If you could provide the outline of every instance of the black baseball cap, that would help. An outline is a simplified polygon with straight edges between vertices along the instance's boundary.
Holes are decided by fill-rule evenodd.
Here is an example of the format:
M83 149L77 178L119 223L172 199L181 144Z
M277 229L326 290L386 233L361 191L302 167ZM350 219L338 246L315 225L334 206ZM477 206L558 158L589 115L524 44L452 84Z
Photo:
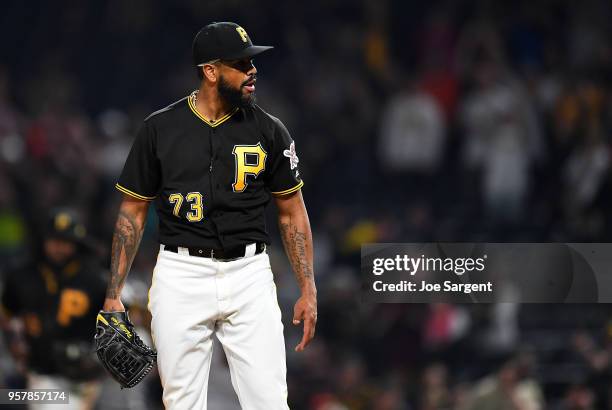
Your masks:
M196 66L218 59L232 60L245 58L254 56L274 47L271 46L259 46L253 45L250 37L244 29L236 23L230 22L214 22L202 28L196 35L193 41L193 59Z
M83 244L87 241L87 234L86 229L78 214L74 209L65 207L53 209L50 213L48 217L46 232L46 238L60 239L71 242Z

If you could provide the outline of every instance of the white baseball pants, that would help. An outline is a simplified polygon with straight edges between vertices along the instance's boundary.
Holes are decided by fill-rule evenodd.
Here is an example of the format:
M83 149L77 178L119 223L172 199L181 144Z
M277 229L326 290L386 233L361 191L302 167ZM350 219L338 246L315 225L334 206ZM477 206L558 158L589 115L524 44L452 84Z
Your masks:
M214 332L222 345L229 363L232 383L242 408L246 410L288 410L287 397L285 350L280 309L278 305L275 286L267 252L226 262L189 255L186 249L179 248L179 253L166 252L161 245L149 293L149 309L152 315L152 336L158 355L158 367L163 388L163 400L167 410L207 410L207 391L213 344L211 339Z

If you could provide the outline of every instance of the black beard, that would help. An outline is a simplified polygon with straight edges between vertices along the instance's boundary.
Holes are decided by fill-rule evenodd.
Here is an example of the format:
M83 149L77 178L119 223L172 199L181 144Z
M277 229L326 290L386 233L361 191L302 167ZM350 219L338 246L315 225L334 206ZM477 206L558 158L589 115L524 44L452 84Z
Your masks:
M222 76L219 79L218 88L218 92L221 99L225 101L228 105L232 107L247 108L252 108L255 104L255 96L253 92L249 95L243 95L241 87L234 89L230 84L226 82Z
M64 269L68 263L74 260L74 256L70 256L62 260L58 261L51 258L45 255L44 260L45 258L45 261L52 269L56 271L60 271Z

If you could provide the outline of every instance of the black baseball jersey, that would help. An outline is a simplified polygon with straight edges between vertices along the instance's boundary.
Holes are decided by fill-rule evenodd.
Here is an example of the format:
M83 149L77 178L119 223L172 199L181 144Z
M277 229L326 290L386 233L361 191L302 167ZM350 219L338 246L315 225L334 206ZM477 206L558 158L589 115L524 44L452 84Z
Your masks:
M149 116L144 122L134 142L116 187L122 192L142 200L154 201L159 218L159 239L162 244L176 246L221 248L226 249L258 241L269 243L265 222L264 209L273 195L287 195L300 189L303 184L299 172L295 145L286 128L279 120L258 107L236 109L213 122L203 117L195 108L194 101L195 93Z
M60 357L68 345L74 348L82 346L91 351L92 337L92 327L100 307L104 303L106 283L102 276L101 268L87 261L85 257L77 257L62 267L55 267L45 262L25 266L8 273L3 288L1 303L6 312L11 316L18 317L23 320L29 349L28 362L30 369L46 374L66 374L68 363ZM88 376L81 373L82 378Z

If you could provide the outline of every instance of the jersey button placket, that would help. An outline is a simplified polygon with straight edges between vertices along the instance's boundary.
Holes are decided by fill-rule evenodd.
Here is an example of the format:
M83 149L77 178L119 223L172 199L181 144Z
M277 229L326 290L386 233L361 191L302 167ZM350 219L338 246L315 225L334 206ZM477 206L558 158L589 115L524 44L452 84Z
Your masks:
M214 163L216 156L215 142L214 140L216 132L214 127L209 128L209 154L210 158L209 171L209 183L210 201L209 205L211 208L211 210L214 209L215 185L215 179L213 173Z

